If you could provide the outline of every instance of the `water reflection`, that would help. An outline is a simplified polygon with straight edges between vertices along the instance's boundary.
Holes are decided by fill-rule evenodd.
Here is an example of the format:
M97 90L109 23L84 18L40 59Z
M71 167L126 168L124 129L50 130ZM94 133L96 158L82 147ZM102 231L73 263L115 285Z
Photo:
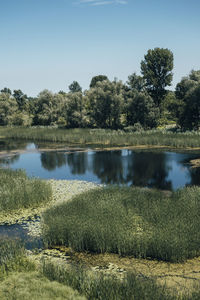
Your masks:
M181 153L158 151L135 151L127 150L97 151L75 151L71 152L53 151L39 153L39 150L18 155L13 156L9 158L1 158L0 164L4 166L8 164L14 169L21 168L25 169L28 174L44 178L64 179L73 180L73 179L90 181L105 184L113 184L146 187L152 187L167 190L172 190L187 185L200 185L200 168L191 168L189 164L189 160L198 158L200 153Z
M85 174L87 170L88 166L88 153L86 152L73 152L69 154L68 154L67 158L67 162L70 168L72 174Z
M155 153L151 152L141 153L137 153L131 152L128 158L127 177L126 182L131 182L131 185L142 186L152 187L157 188L171 190L172 188L172 184L171 180L168 180L168 175L171 168L167 163L167 157L166 153Z
M57 168L58 167L62 167L60 166L66 165L67 161L67 158L65 154L58 152L45 152L41 153L41 163L44 169L51 171Z

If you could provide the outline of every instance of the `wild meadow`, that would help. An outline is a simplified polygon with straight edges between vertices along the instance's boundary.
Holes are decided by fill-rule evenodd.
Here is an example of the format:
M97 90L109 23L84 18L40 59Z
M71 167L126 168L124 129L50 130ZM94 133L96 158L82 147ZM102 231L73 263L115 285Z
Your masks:
M33 207L37 207L45 203L51 199L52 194L51 187L48 183L37 178L29 178L23 170L0 169L0 209L1 213L9 212L20 209Z
M56 206L49 209L43 214L43 234L46 245L52 247L56 245L62 245L71 247L76 251L88 251L98 253L108 252L123 255L132 255L139 258L149 258L166 261L175 262L181 262L189 258L195 257L200 255L200 219L199 215L200 207L200 188L196 187L186 188L170 193L154 190L143 189L128 187L108 187L89 191L72 198L73 201Z
M32 127L28 128L24 127L0 127L0 138L18 140L16 139L31 141L61 142L70 145L95 145L99 147L130 146L169 147L176 149L191 148L200 148L200 131L180 132L174 132L170 130L162 130L158 129L137 131L132 131L130 127L125 130L96 129L61 129L53 127Z

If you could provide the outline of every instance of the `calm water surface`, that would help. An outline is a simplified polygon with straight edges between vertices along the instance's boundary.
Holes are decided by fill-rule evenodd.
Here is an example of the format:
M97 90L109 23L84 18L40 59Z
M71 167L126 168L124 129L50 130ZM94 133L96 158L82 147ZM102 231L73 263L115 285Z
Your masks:
M200 158L200 153L181 153L161 151L138 151L128 150L96 151L91 150L87 151L77 151L69 152L63 151L45 152L40 152L35 144L31 143L22 145L21 149L28 149L29 153L24 153L10 157L0 159L0 166L8 166L14 169L20 168L25 169L28 175L49 179L51 178L55 179L82 180L106 184L123 184L131 186L152 187L168 190L173 190L188 185L200 185L200 168L191 168L189 163L191 159ZM3 148L0 143L0 150ZM4 149L7 147L4 145Z

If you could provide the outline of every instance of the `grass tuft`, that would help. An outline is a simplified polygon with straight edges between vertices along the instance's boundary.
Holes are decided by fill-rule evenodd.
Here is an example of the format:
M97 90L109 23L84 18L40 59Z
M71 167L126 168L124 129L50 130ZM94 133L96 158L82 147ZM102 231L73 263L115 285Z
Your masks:
M36 178L29 178L24 171L20 170L15 171L7 169L0 169L0 209L1 213L13 211L20 209L33 207L37 207L44 203L48 202L52 196L51 186L46 182Z

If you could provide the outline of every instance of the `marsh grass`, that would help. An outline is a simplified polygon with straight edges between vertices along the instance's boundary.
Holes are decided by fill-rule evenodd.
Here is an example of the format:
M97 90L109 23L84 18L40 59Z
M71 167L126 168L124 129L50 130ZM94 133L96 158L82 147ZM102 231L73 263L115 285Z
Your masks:
M25 254L25 250L21 242L17 240L12 240L3 238L3 240L1 237L0 244L0 281L5 278L8 274L14 271L16 272L20 272L29 270L34 270L35 267L33 263L32 263L27 259Z
M77 291L75 291L71 288L63 285L57 282L52 282L40 274L36 272L26 272L24 273L16 273L11 275L2 282L0 282L0 299L3 300L57 300L86 300L85 296L80 296Z
M29 178L24 171L20 170L15 170L17 171L6 169L0 169L0 209L1 213L8 212L20 209L33 207L37 207L44 203L45 203L51 199L52 193L51 186L46 182L36 178Z
M22 244L18 240L1 239L0 242L0 300L27 300L48 299L55 300L53 299L68 300L85 300L85 297L81 297L78 292L74 291L70 288L60 284L56 282L52 283L40 273L36 271L36 265L26 257L25 250Z
M29 128L17 127L0 127L0 137L8 139L17 139L30 141L63 142L68 144L87 145L96 145L104 147L107 146L138 146L142 145L145 146L168 147L180 149L187 148L196 148L200 147L200 132L196 131L180 133L182 132L173 132L169 130L160 130L156 129L147 131L131 132L126 132L122 130L96 129L62 129L47 127L33 127Z
M161 299L166 300L170 300L177 298L171 294L169 294L167 288L164 286L158 286L154 279L150 278L140 277L133 273L129 273L125 275L124 279L122 280L113 275L96 274L92 274L80 268L68 269L62 266L55 265L55 263L44 261L42 271L47 278L51 280L55 280L73 288L74 289L79 291L79 293L85 295L87 299L92 300L130 300L132 299L137 300L146 299L151 300Z
M47 247L58 245L63 245L71 247L76 251L87 251L99 253L108 252L123 255L132 255L136 257L149 258L174 262L181 262L187 259L200 255L200 217L199 213L200 209L200 188L196 187L186 188L167 194L161 191L126 187L106 187L108 188L97 189L89 191L73 198L73 201L56 206L49 209L43 214L43 236Z

